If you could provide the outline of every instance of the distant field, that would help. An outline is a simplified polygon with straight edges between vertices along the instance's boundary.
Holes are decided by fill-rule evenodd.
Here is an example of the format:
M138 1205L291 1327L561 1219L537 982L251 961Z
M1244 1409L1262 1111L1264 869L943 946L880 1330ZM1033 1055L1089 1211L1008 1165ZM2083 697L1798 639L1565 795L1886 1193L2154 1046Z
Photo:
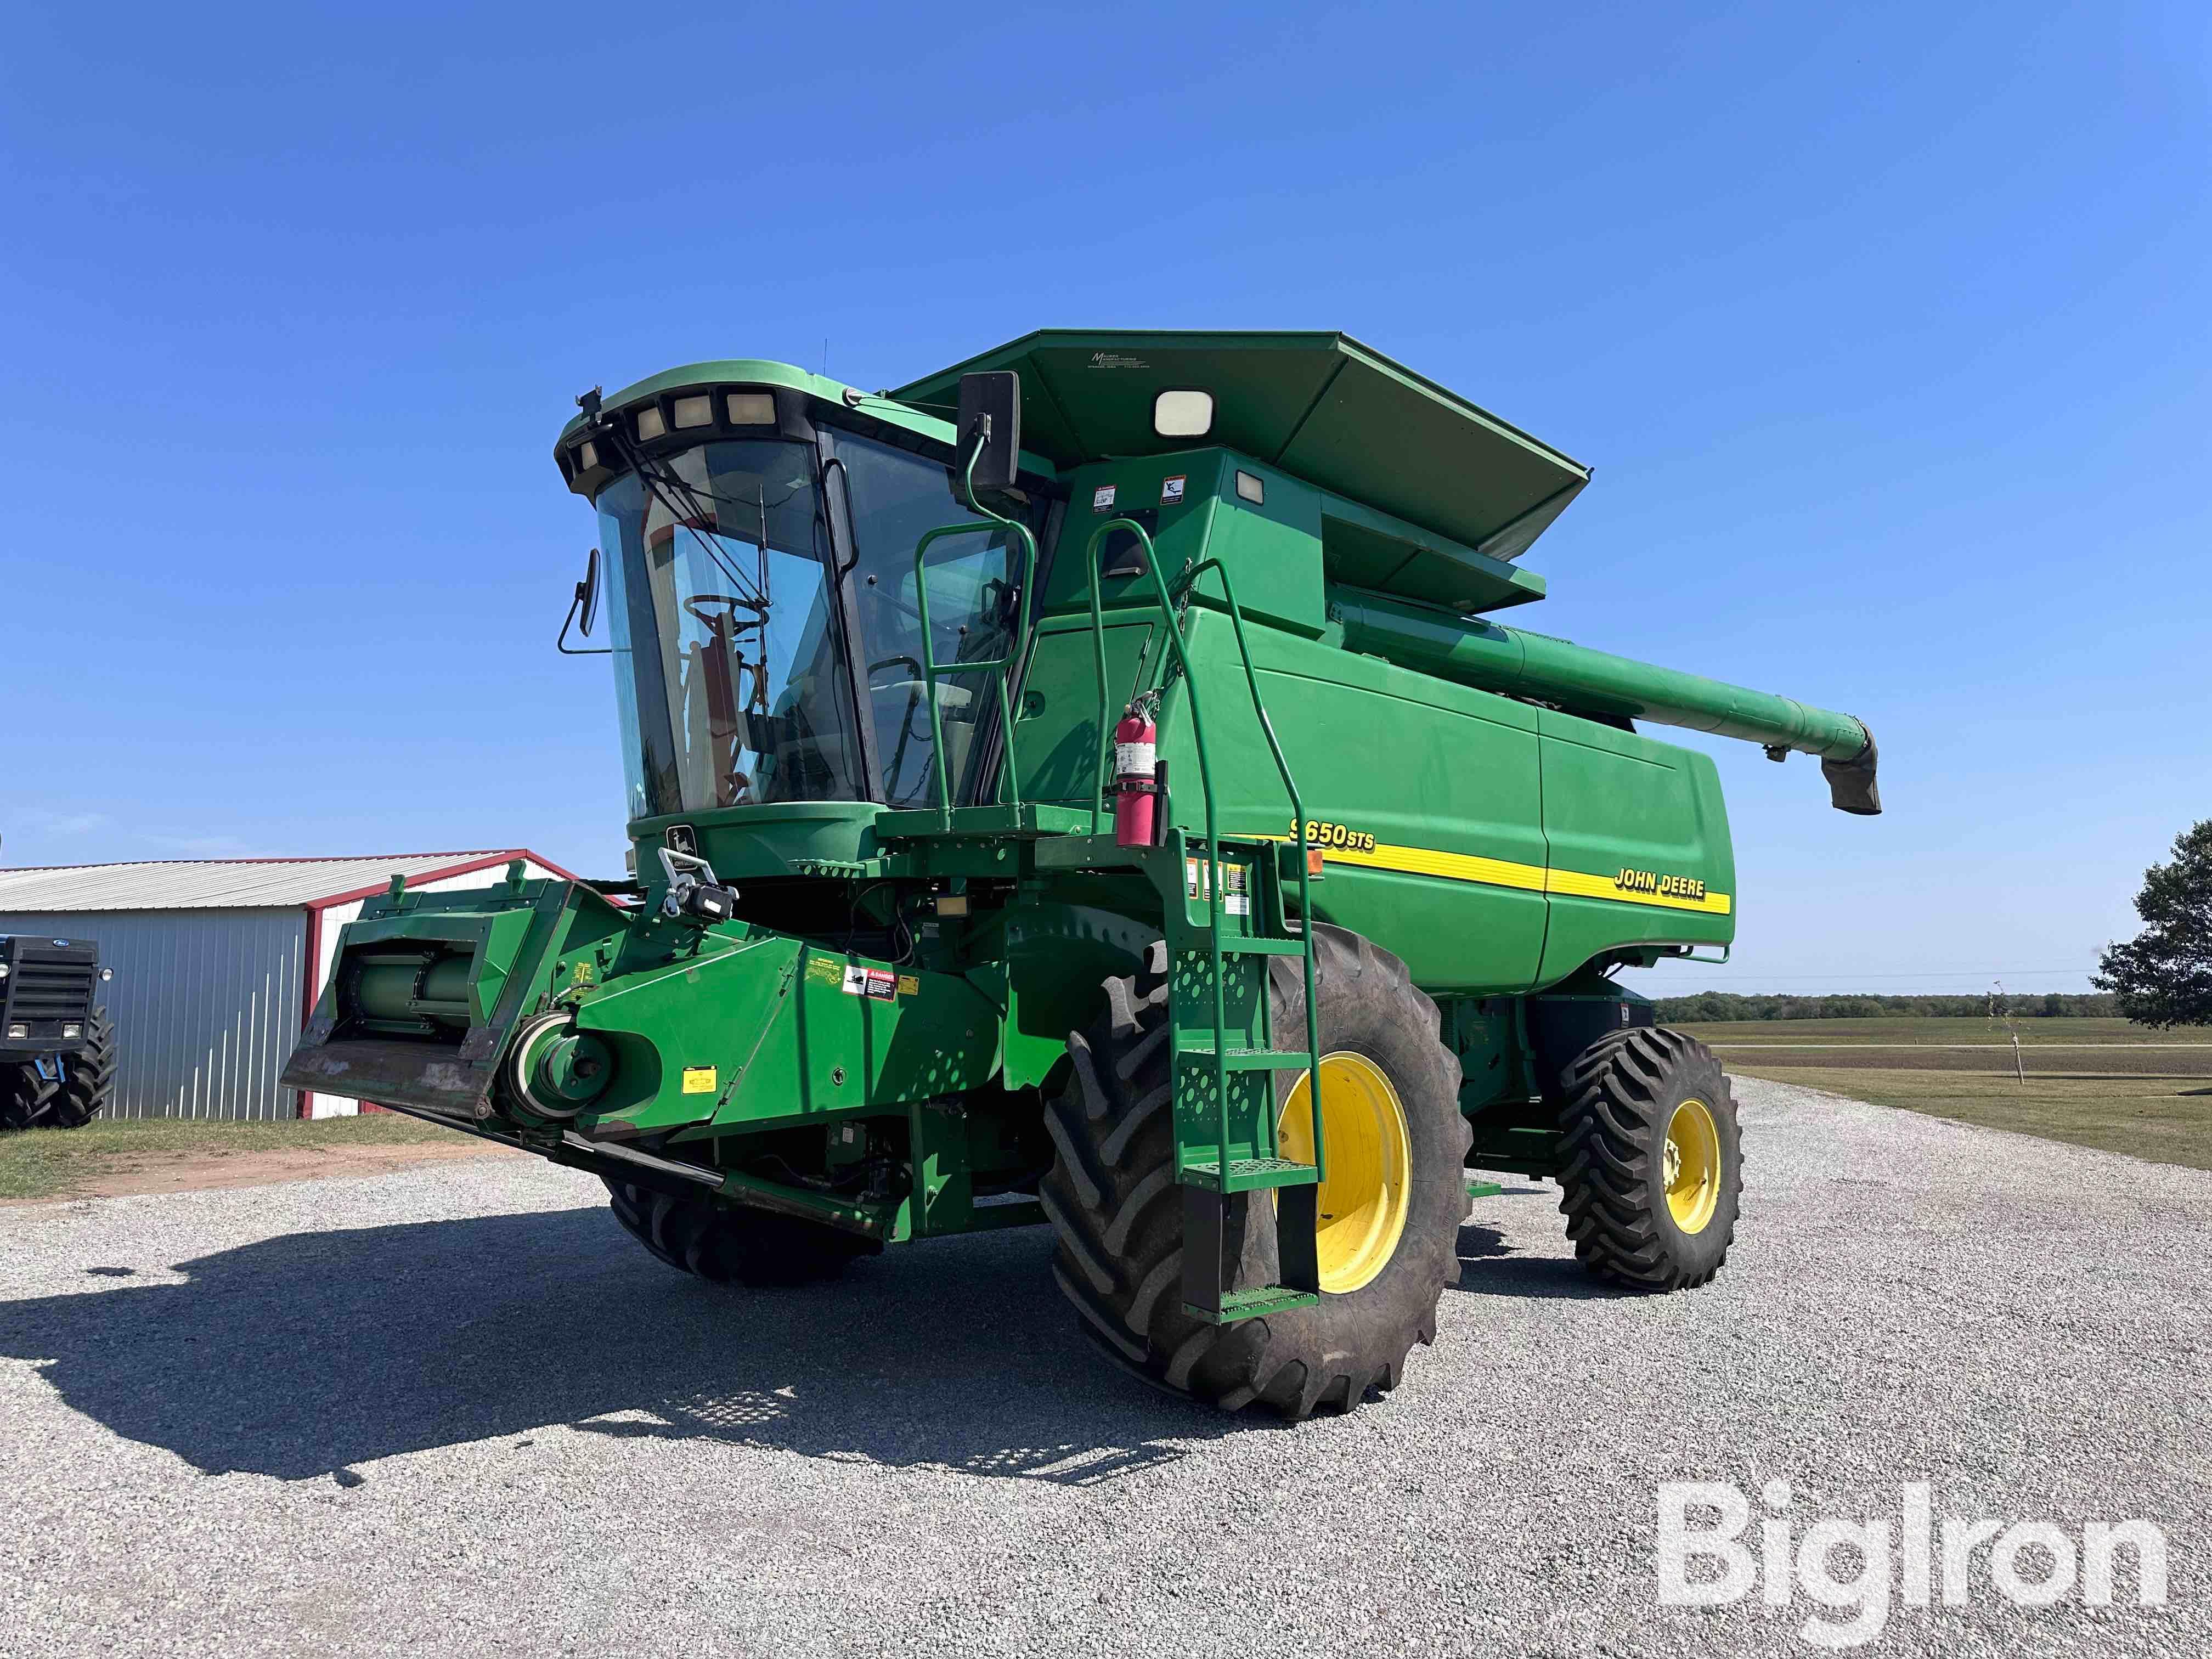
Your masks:
M2010 1036L2002 1024L1982 1018L1882 1018L1861 1019L1748 1021L1680 1024L1676 1026L1712 1044L1894 1043L1905 1045L2001 1043L2009 1048ZM2013 1024L2023 1047L2115 1043L2199 1046L2212 1050L2212 1027L2159 1031L2118 1018L2016 1018Z
M1727 1022L1680 1026L1715 1048L1729 1072L1826 1090L1876 1103L2201 1169L2212 1169L2212 1029L2154 1031L2119 1019L2017 1019L2025 1082L2016 1077L2009 1035L2002 1025L1982 1019L1887 1018L1860 1020Z

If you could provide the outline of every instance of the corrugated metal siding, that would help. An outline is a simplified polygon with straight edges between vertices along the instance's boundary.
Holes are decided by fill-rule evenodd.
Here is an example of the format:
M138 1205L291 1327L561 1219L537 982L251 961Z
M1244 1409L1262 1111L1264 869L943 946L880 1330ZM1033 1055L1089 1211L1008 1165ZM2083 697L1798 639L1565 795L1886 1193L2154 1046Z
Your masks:
M118 1026L119 1060L117 1092L109 1111L117 1117L289 1118L296 1110L296 1096L276 1083L301 1027L305 913L297 908L69 913L64 927L52 914L0 912L0 932L96 939L102 965L114 969L103 999Z

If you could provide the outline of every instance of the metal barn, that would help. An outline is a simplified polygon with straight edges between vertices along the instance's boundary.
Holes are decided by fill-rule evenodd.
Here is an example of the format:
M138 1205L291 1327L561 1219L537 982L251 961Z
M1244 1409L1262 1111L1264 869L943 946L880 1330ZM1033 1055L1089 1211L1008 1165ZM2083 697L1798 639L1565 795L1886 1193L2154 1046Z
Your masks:
M118 1030L119 1068L112 1116L258 1119L350 1115L360 1109L352 1100L279 1087L277 1078L330 971L339 929L398 872L416 890L487 885L511 860L524 860L532 878L574 878L526 848L367 857L138 862L65 867L0 869L0 932L96 941L112 976L104 999Z

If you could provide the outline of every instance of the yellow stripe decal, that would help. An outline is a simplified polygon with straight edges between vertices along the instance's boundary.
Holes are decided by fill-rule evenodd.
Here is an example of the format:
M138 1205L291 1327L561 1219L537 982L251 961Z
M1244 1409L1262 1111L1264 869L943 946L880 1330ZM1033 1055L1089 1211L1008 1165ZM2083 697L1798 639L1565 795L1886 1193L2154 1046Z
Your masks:
M1372 850L1356 850L1331 847L1321 849L1328 862L1540 892L1715 915L1730 914L1730 895L1707 890L1701 898L1623 889L1614 877L1536 866L1512 861L1426 848L1378 843ZM1264 839L1291 843L1292 837L1277 835Z

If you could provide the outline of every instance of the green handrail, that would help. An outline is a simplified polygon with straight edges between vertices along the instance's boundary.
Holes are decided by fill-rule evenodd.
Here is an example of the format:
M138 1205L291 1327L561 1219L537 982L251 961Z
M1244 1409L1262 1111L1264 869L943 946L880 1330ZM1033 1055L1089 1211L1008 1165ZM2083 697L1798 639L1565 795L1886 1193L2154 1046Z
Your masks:
M933 764L937 787L939 829L951 830L951 793L946 766L937 677L939 673L985 673L995 679L1005 744L1001 798L1018 815L1021 803L1015 758L1010 666L1018 661L1027 641L1029 612L1038 553L1034 536L1026 526L991 511L975 499L971 477L982 448L980 443L969 458L963 479L963 495L969 507L986 520L1011 530L1019 537L1026 556L1019 583L1012 651L999 659L945 665L935 662L931 645L932 636L924 558L930 544L943 537L982 531L987 526L973 522L936 527L922 534L915 556L917 607L922 629L921 665L927 686L933 738Z
M1230 1148L1228 1066L1223 1040L1226 1015L1221 924L1225 902L1216 801L1196 677L1190 665L1170 590L1160 571L1154 546L1146 528L1134 520L1117 517L1099 526L1091 538L1085 558L1098 663L1100 752L1094 823L1103 805L1104 768L1109 750L1108 701L1103 662L1103 620L1097 572L1099 543L1109 531L1125 526L1135 532L1164 623L1167 638L1187 684L1206 825L1209 949L1214 1006L1214 1046L1218 1107L1218 1169L1226 1192ZM1255 710L1293 808L1301 918L1312 1136L1316 1180L1325 1179L1309 845L1301 798L1267 712L1230 574L1218 559L1206 559L1182 574L1178 584L1188 592L1209 569L1219 576Z

